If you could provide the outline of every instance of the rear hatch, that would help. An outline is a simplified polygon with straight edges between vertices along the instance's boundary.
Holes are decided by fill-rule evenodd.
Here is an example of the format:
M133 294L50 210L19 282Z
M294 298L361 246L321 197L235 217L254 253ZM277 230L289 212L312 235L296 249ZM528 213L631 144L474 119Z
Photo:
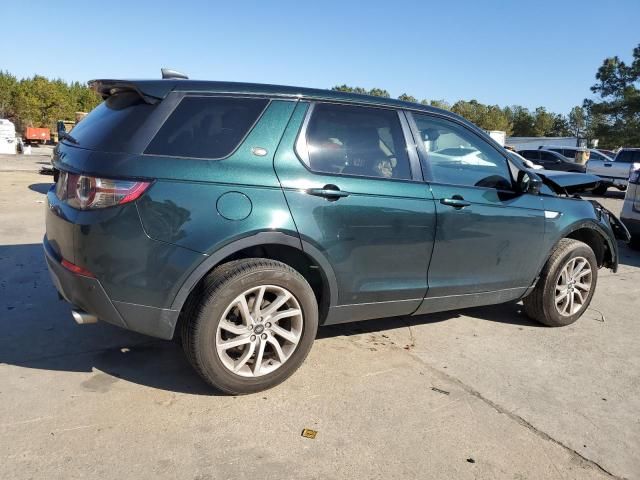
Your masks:
M151 179L143 172L131 173L130 169L158 128L163 114L162 110L167 108L159 98L145 96L132 83L128 87L122 83L119 88L112 88L107 92L102 92L105 101L93 110L68 133L62 137L53 154L52 162L56 171L56 186L48 193L49 213L46 219L47 239L54 254L75 263L78 249L78 230L85 224L91 223L92 211L120 203L123 197L113 200L123 188L138 187ZM83 176L88 176L92 183L94 197L96 188L103 204L81 205L76 195L70 202L68 195L71 190L71 181L77 182ZM103 210L101 218L106 219L116 213L113 209Z

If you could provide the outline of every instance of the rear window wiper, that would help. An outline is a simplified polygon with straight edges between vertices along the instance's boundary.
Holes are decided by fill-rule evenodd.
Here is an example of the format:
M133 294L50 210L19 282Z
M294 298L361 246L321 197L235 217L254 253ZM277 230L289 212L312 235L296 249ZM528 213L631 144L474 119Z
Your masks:
M63 133L62 134L62 140L68 140L72 143L78 145L79 143L79 141L73 137L70 133L65 132Z

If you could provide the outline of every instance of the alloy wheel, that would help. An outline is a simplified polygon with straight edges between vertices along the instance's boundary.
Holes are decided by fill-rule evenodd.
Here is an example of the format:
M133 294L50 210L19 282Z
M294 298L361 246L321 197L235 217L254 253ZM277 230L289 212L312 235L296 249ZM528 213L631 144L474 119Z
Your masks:
M294 352L302 336L304 323L302 310L298 301L293 294L284 288L273 285L263 285L246 290L235 298L226 309L217 327L216 340L216 351L224 366L234 374L245 377L257 377L272 373L286 363Z
M583 257L574 257L567 262L561 271L556 283L555 294L555 305L559 314L563 316L570 316L580 311L587 301L592 285L593 276L591 266L587 259Z

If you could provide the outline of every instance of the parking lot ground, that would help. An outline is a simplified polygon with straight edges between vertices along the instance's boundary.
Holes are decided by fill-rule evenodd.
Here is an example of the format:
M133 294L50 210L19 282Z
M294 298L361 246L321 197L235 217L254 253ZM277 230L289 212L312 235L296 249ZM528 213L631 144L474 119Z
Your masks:
M46 271L40 244L44 231L44 195L52 180L33 171L4 168L0 160L0 477L15 479L40 478L183 478L200 479L245 478L576 478L640 478L640 330L639 326L640 254L624 248L618 274L602 269L592 307L575 325L558 329L542 328L524 318L517 303L411 318L393 318L322 328L307 362L289 381L267 392L241 397L217 396L190 370L177 343L156 340L103 324L77 326L71 319L69 306L59 300ZM603 202L617 214L621 206L620 194L612 194ZM301 437L304 427L318 431L314 440Z

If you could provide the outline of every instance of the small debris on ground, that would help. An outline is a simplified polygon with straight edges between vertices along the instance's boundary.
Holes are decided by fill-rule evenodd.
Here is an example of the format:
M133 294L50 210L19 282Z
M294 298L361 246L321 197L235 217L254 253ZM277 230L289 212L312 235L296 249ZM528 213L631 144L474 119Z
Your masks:
M475 463L475 460L473 458L470 457L465 460L469 463L473 463L471 464Z
M431 387L432 390L439 393L446 395L449 395L450 393L450 392L440 389L436 387Z
M315 439L318 432L314 430L305 428L305 429L302 430L302 432L301 436L307 438L311 439Z

